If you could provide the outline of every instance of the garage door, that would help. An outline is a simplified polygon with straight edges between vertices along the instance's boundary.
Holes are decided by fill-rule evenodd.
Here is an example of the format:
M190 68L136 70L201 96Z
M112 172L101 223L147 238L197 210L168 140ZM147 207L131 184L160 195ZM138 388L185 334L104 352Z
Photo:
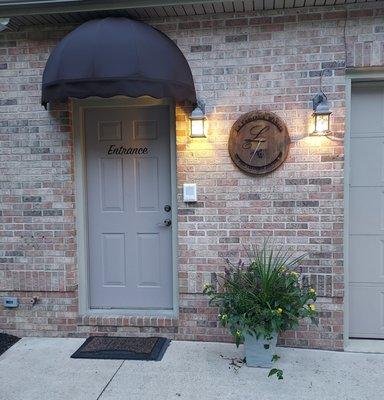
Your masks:
M350 337L361 338L384 338L384 85L376 83L355 84L352 88L351 111L350 161L349 220L349 270L350 324L349 329Z

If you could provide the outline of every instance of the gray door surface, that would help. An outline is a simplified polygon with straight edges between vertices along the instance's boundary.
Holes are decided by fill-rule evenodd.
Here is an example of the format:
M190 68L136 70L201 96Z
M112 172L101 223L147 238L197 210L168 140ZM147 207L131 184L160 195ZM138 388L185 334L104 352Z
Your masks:
M171 309L173 305L172 238L172 228L163 222L171 219L171 213L168 207L171 203L170 136L169 106L103 108L87 109L84 116L87 184L87 194L90 308L143 309Z
M352 87L351 114L350 161L349 226L349 263L350 325L350 337L361 338L384 338L384 86L378 83L373 84L357 84Z

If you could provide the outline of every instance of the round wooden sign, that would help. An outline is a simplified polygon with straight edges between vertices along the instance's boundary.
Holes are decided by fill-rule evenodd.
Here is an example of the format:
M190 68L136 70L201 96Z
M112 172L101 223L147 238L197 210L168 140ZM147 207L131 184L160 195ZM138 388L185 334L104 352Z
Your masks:
M234 163L242 170L250 174L257 175L269 173L279 167L285 160L289 151L290 139L287 128L283 121L275 114L271 112L254 111L243 115L233 124L230 134L228 145L229 153Z

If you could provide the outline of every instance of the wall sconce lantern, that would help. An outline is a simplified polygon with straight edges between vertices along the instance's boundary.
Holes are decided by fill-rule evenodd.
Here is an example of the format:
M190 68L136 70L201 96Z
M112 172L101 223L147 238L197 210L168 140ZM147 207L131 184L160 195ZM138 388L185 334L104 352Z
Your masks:
M189 118L191 122L190 131L190 137L193 138L201 138L206 137L205 126L206 115L205 114L205 106L202 102L197 102L197 104L195 108L190 115Z
M314 129L313 134L316 135L328 135L330 132L330 116L332 112L330 111L326 95L320 90L312 100L313 104Z

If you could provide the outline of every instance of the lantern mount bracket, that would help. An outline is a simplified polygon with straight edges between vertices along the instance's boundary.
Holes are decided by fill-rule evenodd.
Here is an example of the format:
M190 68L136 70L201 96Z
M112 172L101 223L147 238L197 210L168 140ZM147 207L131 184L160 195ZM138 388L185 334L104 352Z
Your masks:
M204 115L205 113L205 109L206 105L204 101L201 99L197 99L195 104L195 108L199 108L203 113Z
M323 91L321 89L314 97L312 100L313 106L313 110L316 111L319 105L322 104L327 104L327 97Z

